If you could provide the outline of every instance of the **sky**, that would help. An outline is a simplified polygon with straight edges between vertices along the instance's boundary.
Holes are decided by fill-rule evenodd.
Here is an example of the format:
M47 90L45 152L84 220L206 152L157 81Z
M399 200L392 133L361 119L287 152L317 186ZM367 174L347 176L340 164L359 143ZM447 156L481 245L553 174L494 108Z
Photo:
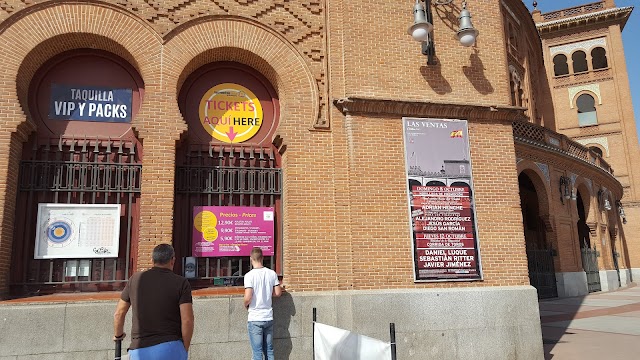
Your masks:
M640 62L633 60L640 58L640 46L637 38L640 33L640 0L614 0L617 7L636 6L623 31L623 39L626 62L633 101L636 125L637 132L640 134ZM599 0L538 0L538 9L544 13L589 3L597 2ZM532 4L534 0L524 0L525 4L531 9L533 8Z

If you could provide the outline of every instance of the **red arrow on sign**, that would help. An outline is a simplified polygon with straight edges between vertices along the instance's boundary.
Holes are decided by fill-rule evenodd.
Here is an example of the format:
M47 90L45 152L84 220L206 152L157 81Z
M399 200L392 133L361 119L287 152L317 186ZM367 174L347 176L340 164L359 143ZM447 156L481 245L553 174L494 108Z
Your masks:
M233 131L233 127L230 127L228 132L226 134L230 140L231 141L233 141L237 134L237 133Z

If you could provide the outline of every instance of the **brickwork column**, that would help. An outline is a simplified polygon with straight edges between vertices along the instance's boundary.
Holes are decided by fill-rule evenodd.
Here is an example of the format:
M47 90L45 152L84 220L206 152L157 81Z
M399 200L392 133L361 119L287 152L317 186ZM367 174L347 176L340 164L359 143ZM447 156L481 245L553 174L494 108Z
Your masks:
M137 252L136 270L143 270L152 266L151 254L154 247L162 243L172 243L175 169L175 157L176 143L186 129L186 125L178 109L178 104L162 94L164 88L160 84L160 67L149 76L159 82L146 85L145 101L134 125L143 146L142 162L139 241Z
M144 270L152 265L151 252L156 245L163 243L172 244L174 188L175 160L175 139L168 137L150 137L144 138L144 155L142 163L142 169L140 219L140 237L138 251L137 270Z
M23 143L27 138L29 133L32 128L29 126L23 126L16 132L4 131L0 132L0 154L4 154L0 158L0 205L0 245L0 298L8 292L13 240L16 199L18 188L19 165L22 154Z
M527 259L519 192L518 176L516 168L516 158L512 124L493 120L470 119L469 126L470 149L474 184L480 253L484 275L485 283L508 286L529 284Z
M559 188L560 176L566 176L566 173L555 167L550 169L551 177L550 183L555 186L551 186L552 195L551 198L551 212L557 216L554 216L557 236L557 250L558 254L555 260L555 272L575 272L582 271L581 253L578 238L577 224L578 218L576 205L576 201L568 200L560 201L561 196Z
M621 242L624 246L619 251L623 253L626 267L632 269L636 269L637 278L634 277L634 281L640 280L640 222L636 220L640 218L640 203L633 203L629 205L625 205L625 212L628 220L627 224L623 225L619 235Z

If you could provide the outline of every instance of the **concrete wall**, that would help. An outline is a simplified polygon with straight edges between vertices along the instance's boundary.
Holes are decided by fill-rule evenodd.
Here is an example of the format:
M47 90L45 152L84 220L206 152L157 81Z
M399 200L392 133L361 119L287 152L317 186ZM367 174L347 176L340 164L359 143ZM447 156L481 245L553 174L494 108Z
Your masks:
M586 275L585 271L579 271L577 272L560 272L556 273L557 289L559 298L567 297L584 296L588 294L588 287Z
M632 278L632 274L630 269L620 269L620 275L622 287L627 287L634 279Z
M479 288L346 291L287 294L275 301L275 347L277 359L310 359L312 351L312 308L317 307L318 321L383 340L389 340L389 323L395 322L398 354L398 359L543 359L543 354L537 297L535 289L529 286ZM45 304L39 305L0 305L0 360L17 359L113 359L112 318L115 302L101 302ZM241 297L195 298L196 327L190 359L245 359L250 357L250 349L247 339L246 316ZM130 330L130 315L125 328Z
M616 270L602 270L599 272L601 284L601 288L603 292L614 291L618 289L622 286L626 286L622 282L622 269L620 276L620 283L618 279L618 275Z
M634 282L638 282L640 279L640 268L631 268L630 271L631 280L629 280L629 282L633 281Z

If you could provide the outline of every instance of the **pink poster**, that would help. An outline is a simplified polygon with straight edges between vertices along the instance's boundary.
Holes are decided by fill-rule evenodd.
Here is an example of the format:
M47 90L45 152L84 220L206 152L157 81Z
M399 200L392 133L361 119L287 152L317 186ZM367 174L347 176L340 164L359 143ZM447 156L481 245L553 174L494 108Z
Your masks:
M194 219L192 242L192 254L196 257L249 256L253 247L260 247L263 251L263 255L270 256L274 254L274 207L246 207L224 206L200 206L195 208L193 213Z

